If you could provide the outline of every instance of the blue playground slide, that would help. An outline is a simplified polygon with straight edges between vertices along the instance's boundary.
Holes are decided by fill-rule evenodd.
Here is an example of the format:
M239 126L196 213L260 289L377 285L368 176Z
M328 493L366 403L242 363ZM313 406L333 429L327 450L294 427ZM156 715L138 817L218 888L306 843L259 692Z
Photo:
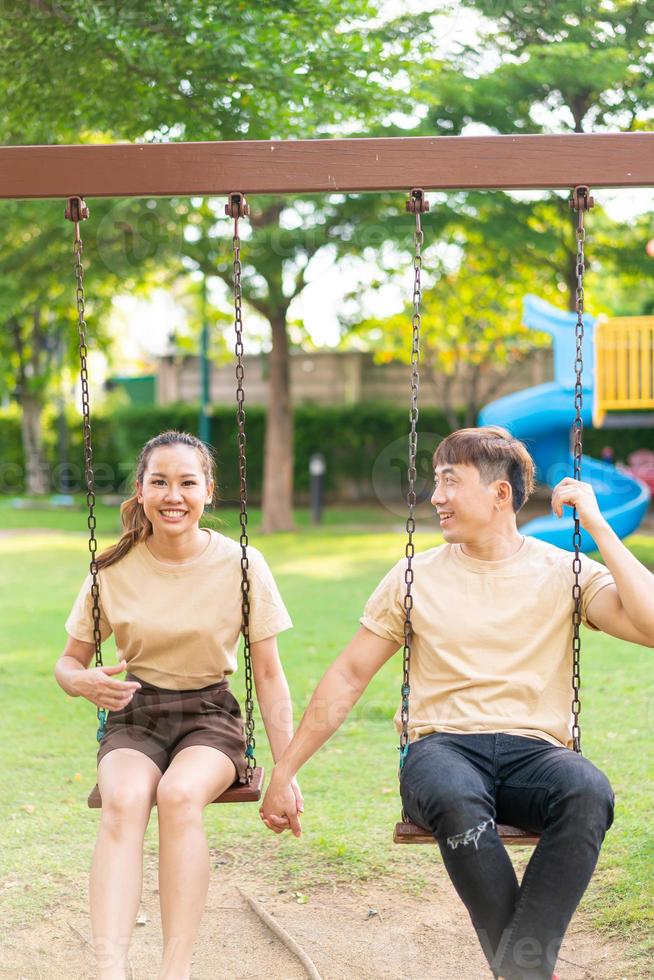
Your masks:
M541 299L528 295L523 301L523 321L528 328L552 334L553 339L555 380L499 399L484 407L478 418L478 425L501 425L526 444L537 466L537 479L551 487L574 472L570 441L574 414L574 376L576 314L559 310ZM580 478L593 486L601 512L620 539L637 530L648 508L651 493L644 484L610 464L583 455ZM573 519L571 509L566 508L562 519L553 515L534 519L521 526L521 533L541 539L563 549L572 550ZM594 318L584 315L584 402L582 416L584 427L592 426L593 379L593 336ZM582 530L582 551L593 551L596 546L591 536Z

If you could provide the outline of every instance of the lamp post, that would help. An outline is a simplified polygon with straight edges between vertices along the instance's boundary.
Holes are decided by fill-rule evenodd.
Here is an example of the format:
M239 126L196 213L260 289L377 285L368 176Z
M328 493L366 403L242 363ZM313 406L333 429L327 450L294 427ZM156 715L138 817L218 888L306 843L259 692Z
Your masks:
M324 487L326 467L326 462L323 454L318 453L311 455L309 464L310 478L310 488L312 519L313 523L320 523L322 518L322 510L324 494Z

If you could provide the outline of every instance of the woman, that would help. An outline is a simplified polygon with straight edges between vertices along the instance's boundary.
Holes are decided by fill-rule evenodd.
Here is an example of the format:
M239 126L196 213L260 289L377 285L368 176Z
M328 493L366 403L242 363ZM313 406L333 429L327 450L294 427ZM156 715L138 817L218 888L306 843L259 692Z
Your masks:
M65 625L70 638L54 670L58 683L70 696L82 696L110 712L98 753L98 784L102 800L102 816L91 869L90 890L92 929L100 980L125 980L128 948L142 892L143 841L152 806L157 805L160 844L159 885L163 936L163 959L159 980L183 980L190 977L190 960L208 890L209 858L202 817L204 807L245 774L245 742L240 711L225 678L236 670L236 654L241 626L241 545L218 533L199 526L205 505L214 501L215 464L204 443L185 433L167 431L146 443L137 462L135 494L120 506L124 532L118 543L98 556L101 639L114 633L120 665L88 669L94 654L91 575L87 576ZM264 558L249 547L250 642L257 697L274 759L279 757L292 737L292 709L288 687L278 655L276 635L292 624ZM302 810L302 797L296 784L297 809ZM125 682L115 677L129 667Z

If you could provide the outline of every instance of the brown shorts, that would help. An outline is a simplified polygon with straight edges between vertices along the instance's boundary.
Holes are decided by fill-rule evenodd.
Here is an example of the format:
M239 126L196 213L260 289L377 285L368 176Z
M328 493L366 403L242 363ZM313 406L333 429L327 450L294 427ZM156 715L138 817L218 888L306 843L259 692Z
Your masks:
M146 754L164 772L176 754L189 745L207 745L220 750L234 762L238 781L244 782L246 771L244 727L239 704L229 689L227 680L196 690L170 690L157 687L127 672L126 681L138 681L141 685L125 708L108 712L105 733L97 753L97 764L107 753L118 748L133 748Z

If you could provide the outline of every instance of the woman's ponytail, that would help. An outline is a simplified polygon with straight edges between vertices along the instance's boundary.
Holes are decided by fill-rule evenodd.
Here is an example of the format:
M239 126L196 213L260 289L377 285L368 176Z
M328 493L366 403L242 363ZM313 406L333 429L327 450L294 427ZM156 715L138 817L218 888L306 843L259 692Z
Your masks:
M120 509L123 533L118 542L103 551L97 560L97 570L115 563L125 556L135 544L145 540L152 532L152 527L136 494L135 494L122 503Z

